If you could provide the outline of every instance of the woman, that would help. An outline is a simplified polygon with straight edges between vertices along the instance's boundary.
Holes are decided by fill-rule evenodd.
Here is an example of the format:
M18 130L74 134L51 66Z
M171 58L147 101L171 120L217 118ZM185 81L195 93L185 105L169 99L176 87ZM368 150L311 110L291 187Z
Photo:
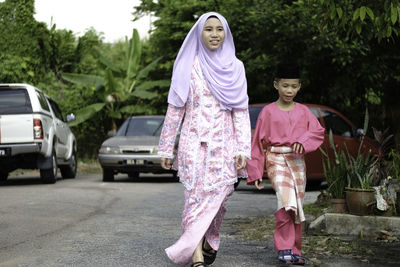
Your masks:
M185 201L182 222L183 234L177 242L166 250L168 257L177 264L188 264L192 258L194 267L204 266L214 261L220 242L218 231L226 210L226 199L234 191L233 186L239 176L247 177L245 172L246 160L250 157L251 135L248 107L247 85L243 63L236 58L233 40L228 24L224 17L214 12L208 12L199 18L186 37L175 61L168 99L169 104L160 139L158 153L161 158L162 168L171 169L175 139L183 117L184 117L177 154L173 168L178 170L178 175L185 188Z

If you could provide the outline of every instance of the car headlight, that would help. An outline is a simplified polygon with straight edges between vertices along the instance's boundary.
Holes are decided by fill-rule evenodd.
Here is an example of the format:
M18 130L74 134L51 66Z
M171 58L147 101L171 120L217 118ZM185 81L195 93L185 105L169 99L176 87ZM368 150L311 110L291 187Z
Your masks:
M99 153L104 154L116 154L120 153L120 151L118 147L102 146L99 151Z

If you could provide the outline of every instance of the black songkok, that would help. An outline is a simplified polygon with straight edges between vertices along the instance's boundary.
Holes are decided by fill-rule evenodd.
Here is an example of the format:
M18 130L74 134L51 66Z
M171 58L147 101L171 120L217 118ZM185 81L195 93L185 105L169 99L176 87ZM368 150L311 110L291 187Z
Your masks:
M294 63L292 64L282 64L278 65L276 73L275 78L282 79L300 79L300 70L298 65Z

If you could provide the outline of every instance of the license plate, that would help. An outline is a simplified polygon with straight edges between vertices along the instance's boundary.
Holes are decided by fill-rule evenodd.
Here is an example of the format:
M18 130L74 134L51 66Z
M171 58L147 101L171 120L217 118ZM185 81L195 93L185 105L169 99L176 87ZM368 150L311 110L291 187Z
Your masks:
M11 154L11 148L0 148L0 157L10 156Z
M127 164L130 165L142 165L144 164L144 160L138 159L130 159L132 160L127 160Z

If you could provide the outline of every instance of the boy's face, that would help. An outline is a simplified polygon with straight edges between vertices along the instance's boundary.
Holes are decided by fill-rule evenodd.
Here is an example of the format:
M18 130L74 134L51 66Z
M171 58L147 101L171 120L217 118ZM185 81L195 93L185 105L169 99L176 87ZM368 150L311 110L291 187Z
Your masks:
M274 82L274 86L278 91L280 100L285 103L290 104L292 103L294 98L301 87L301 84L299 79L280 79L279 82L275 81Z

